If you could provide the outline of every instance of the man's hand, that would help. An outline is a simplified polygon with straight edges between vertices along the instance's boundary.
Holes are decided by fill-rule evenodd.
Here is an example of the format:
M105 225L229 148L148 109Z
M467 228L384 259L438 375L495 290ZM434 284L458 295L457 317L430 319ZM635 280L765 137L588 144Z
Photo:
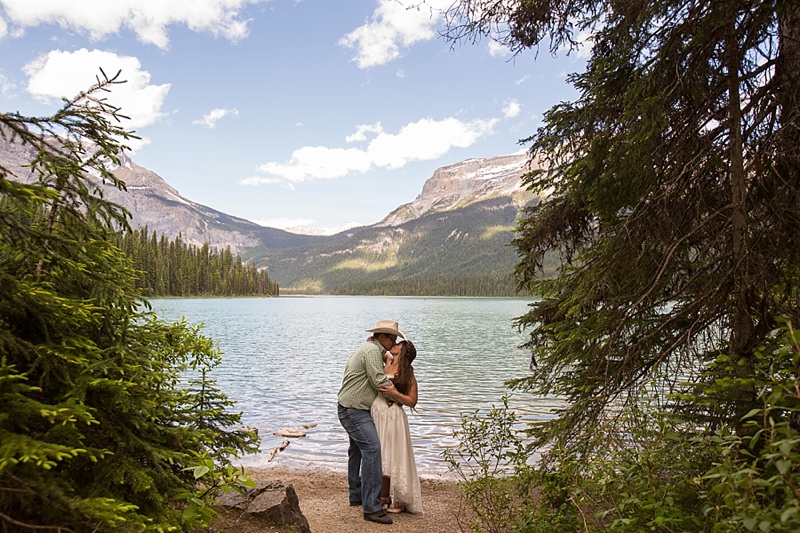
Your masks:
M390 382L388 386L381 386L378 390L387 397L391 398L396 396L398 392L393 383Z

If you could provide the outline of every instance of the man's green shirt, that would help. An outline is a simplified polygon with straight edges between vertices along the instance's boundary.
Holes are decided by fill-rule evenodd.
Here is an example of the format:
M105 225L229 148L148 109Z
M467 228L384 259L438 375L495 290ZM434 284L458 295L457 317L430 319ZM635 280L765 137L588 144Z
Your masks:
M369 410L378 393L377 387L390 384L390 382L383 370L383 356L386 351L377 340L370 340L361 345L349 358L345 367L342 384L338 394L338 403L345 407L365 410Z

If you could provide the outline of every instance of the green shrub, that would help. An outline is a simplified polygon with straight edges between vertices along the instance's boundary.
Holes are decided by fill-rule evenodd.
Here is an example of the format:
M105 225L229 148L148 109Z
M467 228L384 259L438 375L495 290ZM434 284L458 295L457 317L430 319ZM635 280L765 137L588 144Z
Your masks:
M469 530L495 533L515 531L532 532L546 523L560 531L570 531L575 518L565 514L561 510L545 509L540 504L540 487L551 488L541 480L541 476L530 464L533 448L525 428L518 423L515 413L508 406L508 397L502 397L502 407L494 406L485 416L478 410L468 415L463 413L460 428L453 433L459 443L458 447L445 450L443 455L451 470L459 477L463 503L467 510L464 527Z
M740 436L728 428L709 431L656 409L642 396L640 403L625 405L596 426L579 450L563 448L536 449L530 444L538 426L521 428L505 397L502 406L485 413L463 414L461 428L455 432L459 447L445 451L447 461L460 478L471 531L510 532L690 532L800 531L800 373L800 335L788 324L774 333L772 344L759 350L759 359L769 364L758 373L763 406L748 413ZM542 454L535 466L531 464L536 453Z
M800 532L800 379L800 335L788 323L773 334L775 345L762 347L758 354L760 360L769 362L760 396L764 406L745 415L744 427L750 430L747 436L736 435L721 429L706 440L717 448L715 464L701 477L707 488L708 514L717 524L713 531L745 531Z

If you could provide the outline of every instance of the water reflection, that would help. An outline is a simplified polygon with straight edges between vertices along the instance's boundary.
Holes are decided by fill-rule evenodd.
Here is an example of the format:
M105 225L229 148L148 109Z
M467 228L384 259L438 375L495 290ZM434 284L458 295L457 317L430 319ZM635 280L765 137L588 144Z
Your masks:
M372 297L323 297L256 299L164 299L151 301L155 311L165 320L177 320L184 315L189 322L205 324L203 333L213 338L224 352L223 364L214 371L217 384L243 414L243 425L258 428L262 441L262 453L241 459L241 464L261 468L276 464L295 467L314 466L340 471L346 470L347 437L336 416L336 398L346 358L370 335L365 330L381 319L399 320L400 327L417 346L418 356L414 364L419 382L419 401L416 412L408 413L419 473L426 478L447 475L447 465L440 455L445 448L456 446L452 431L458 428L463 414L501 404L500 397L508 392L502 382L528 374L529 354L518 347L526 339L511 325L514 318L526 313L527 299ZM557 401L515 392L511 404L521 421L548 418ZM304 429L308 436L290 439L290 445L269 463L269 453L285 439L272 433L282 428Z

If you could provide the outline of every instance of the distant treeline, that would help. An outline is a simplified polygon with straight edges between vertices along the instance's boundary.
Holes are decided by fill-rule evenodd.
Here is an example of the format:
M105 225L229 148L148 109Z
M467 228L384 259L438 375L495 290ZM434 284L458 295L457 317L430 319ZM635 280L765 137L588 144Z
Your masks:
M397 280L387 280L349 283L334 290L334 294L341 295L425 296L463 296L486 297L510 297L519 295L514 282L509 275L501 275L493 276L478 276L416 278Z
M179 236L171 242L164 235L148 234L148 228L144 227L119 235L118 245L134 262L134 267L142 273L137 282L137 287L141 288L146 296L278 296L280 287L269 278L266 270L259 270L253 266L244 264L238 254L234 257L228 246L220 252L213 249L206 243L200 247L185 244Z

